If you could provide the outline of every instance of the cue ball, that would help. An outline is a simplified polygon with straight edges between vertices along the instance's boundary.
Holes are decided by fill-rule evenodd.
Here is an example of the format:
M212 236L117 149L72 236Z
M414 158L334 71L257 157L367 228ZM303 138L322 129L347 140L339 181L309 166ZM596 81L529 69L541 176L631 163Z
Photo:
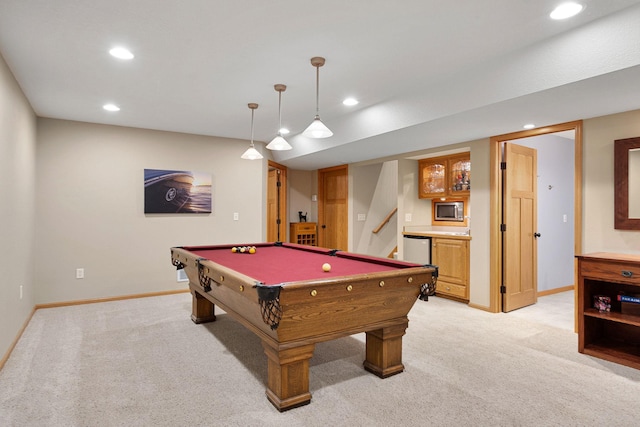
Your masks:
M322 266L322 270L325 272L329 272L331 269L331 265L328 263L324 263Z

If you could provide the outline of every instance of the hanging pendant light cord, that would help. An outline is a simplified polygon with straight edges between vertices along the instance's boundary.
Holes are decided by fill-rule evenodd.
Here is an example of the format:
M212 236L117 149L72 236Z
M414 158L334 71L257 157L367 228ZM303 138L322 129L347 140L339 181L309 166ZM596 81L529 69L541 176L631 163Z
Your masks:
M281 121L281 99L282 91L279 91L279 122L278 135L281 136L281 128L282 130Z
M254 147L254 109L252 109L251 118L251 147Z
M318 118L319 114L319 66L316 66L316 115Z

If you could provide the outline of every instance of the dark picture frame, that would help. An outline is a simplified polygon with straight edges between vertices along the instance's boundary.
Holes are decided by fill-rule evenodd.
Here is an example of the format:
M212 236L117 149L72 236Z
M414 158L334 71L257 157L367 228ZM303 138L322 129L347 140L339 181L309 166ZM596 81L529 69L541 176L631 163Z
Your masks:
M624 230L640 230L640 218L631 218L629 214L629 178L628 174L629 168L629 150L640 149L640 137L635 137L626 139L614 140L614 196L615 200L614 213L614 225L615 229Z

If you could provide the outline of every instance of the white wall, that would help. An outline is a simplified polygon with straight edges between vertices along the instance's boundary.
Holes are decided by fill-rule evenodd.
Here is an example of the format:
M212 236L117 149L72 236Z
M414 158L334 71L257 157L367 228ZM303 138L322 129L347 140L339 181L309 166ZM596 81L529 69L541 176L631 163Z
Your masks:
M36 303L46 303L135 294L185 288L184 283L177 283L175 269L170 262L170 246L258 242L263 241L266 171L266 161L241 160L240 156L246 147L246 141L38 118L37 165L37 198L35 262ZM212 214L165 214L145 215L143 209L143 172L144 168L185 170L207 172L212 175ZM75 279L76 268L85 268L85 279ZM239 213L239 221L232 220L234 212Z
M365 224L368 217L372 213L376 218L380 213L370 212L373 198L376 190L376 186L382 169L383 163L375 163L377 164L359 165L354 165L349 167L350 182L352 187L349 189L350 199L352 206L350 210L352 214L350 221L350 233L353 238L353 251L358 252L361 241L365 232ZM359 221L357 215L365 215L365 221ZM395 207L396 200L395 196L393 202ZM371 227L367 232L371 235ZM389 212L383 214L382 219ZM366 251L362 253L370 253Z
M32 277L37 262L32 255L34 232L35 200L35 169L36 119L33 111L2 57L0 55L0 224L0 304L0 360L4 360L4 356L28 318L34 306L35 296ZM19 295L22 286L22 299Z
M380 164L380 168L374 169L370 166L350 169L352 187L350 191L352 203L351 216L352 223L360 225L360 233L356 236L356 225L353 226L353 251L374 256L386 257L393 253L398 244L397 227L397 213L391 216L388 222L376 234L372 233L392 211L397 208L398 188L397 182L398 176L398 170L397 161L388 161ZM365 221L357 221L357 214L365 214Z

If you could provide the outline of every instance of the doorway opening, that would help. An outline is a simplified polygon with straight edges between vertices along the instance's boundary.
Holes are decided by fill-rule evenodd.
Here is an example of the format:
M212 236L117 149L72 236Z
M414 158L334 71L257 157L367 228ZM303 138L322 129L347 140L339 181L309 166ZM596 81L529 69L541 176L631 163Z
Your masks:
M267 195L267 219L266 221L267 227L266 242L278 242L287 241L286 237L287 223L287 169L286 167L270 160L269 159L268 164Z
M503 282L504 260L502 256L503 247L501 227L503 215L503 208L502 193L503 179L500 167L502 156L501 150L504 142L510 141L518 143L524 138L570 131L574 131L574 198L573 202L574 210L574 239L573 244L574 254L580 254L582 246L581 232L582 228L582 121L575 121L541 128L512 133L493 137L490 140L491 171L490 184L491 191L490 218L490 260L491 264L490 273L491 284L490 289L490 311L495 312L501 311L503 304L503 296L501 289ZM576 264L575 258L573 264L574 278L573 282L574 290L576 282L575 278Z

